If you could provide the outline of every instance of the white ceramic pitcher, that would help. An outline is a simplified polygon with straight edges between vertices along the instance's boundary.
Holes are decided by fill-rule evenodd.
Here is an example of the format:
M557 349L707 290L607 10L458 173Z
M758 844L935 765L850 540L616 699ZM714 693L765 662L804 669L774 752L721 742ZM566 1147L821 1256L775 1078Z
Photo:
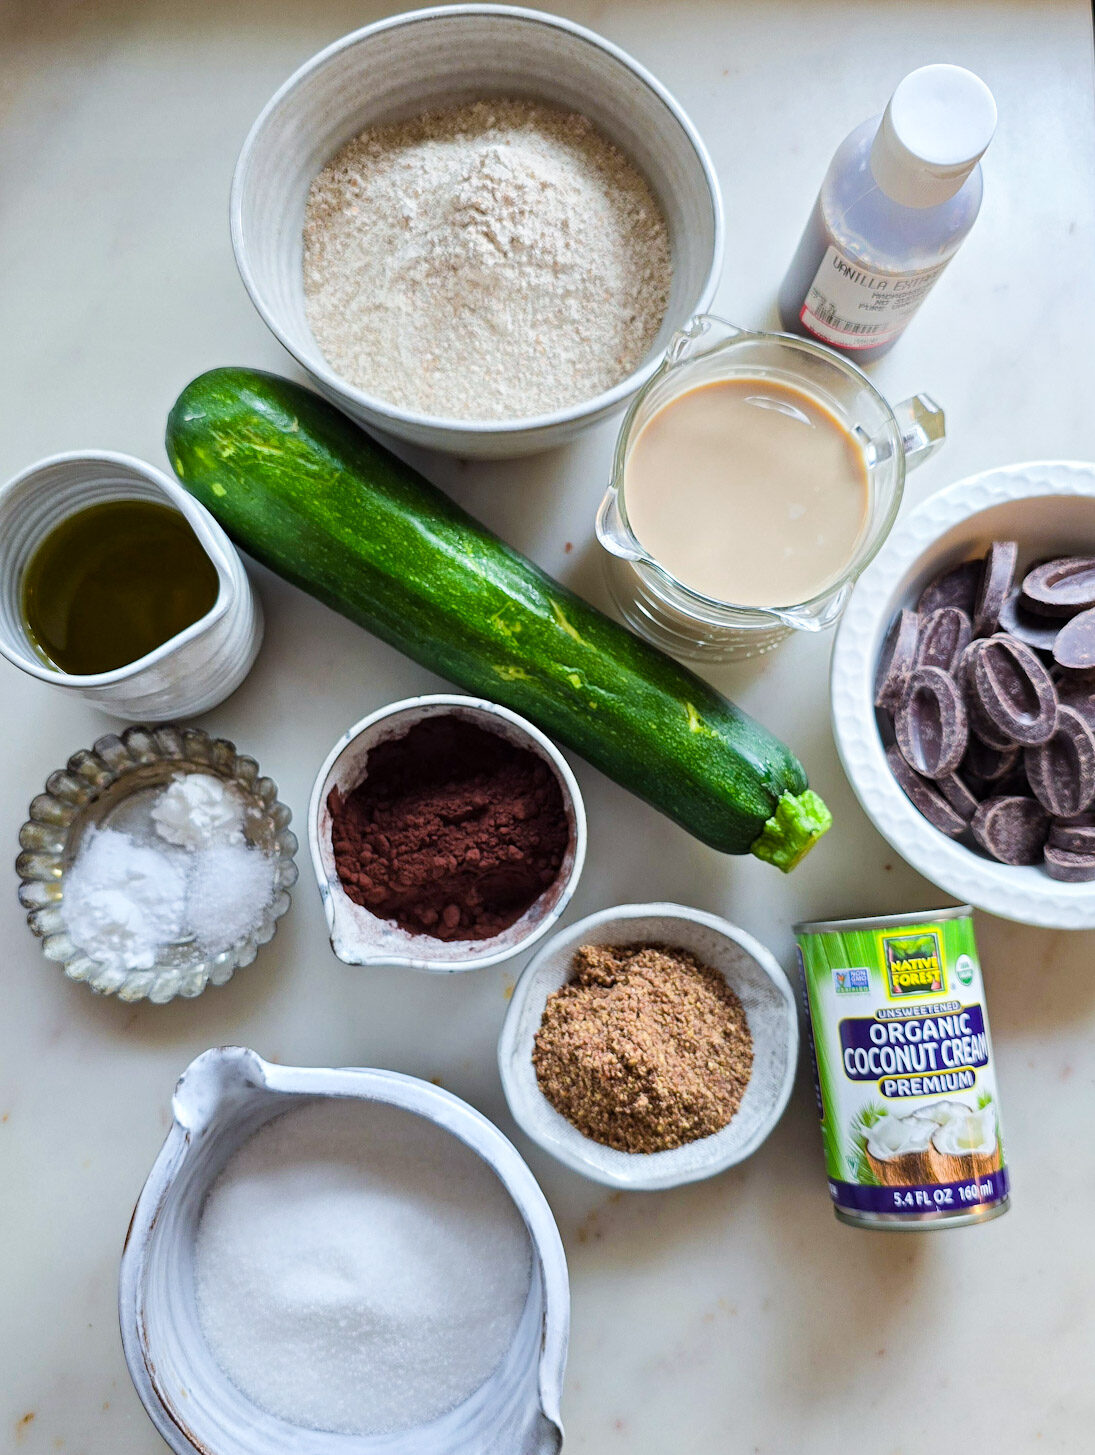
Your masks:
M174 480L152 466L124 454L100 451L54 455L25 470L0 489L0 654L27 673L65 692L76 693L114 716L151 722L194 716L215 706L236 689L252 666L262 641L262 612L238 553L211 514ZM168 505L184 515L216 570L220 587L211 610L203 617L137 661L107 672L75 675L48 666L36 652L24 628L21 606L22 583L27 566L39 544L62 520L89 506L119 499L142 499Z
M413 1077L385 1070L300 1068L271 1065L246 1048L229 1046L207 1051L192 1062L178 1082L172 1103L173 1123L136 1206L120 1264L119 1305L122 1342L131 1377L150 1418L175 1455L558 1455L563 1439L558 1407L565 1365L569 1325L569 1287L563 1247L547 1201L519 1153L491 1122L451 1093ZM465 1144L496 1173L526 1224L532 1249L531 1281L524 1313L509 1350L490 1378L460 1406L426 1425L385 1435L357 1436L299 1428L253 1405L216 1365L199 1326L194 1285L194 1246L205 1195L231 1155L265 1122L316 1097L353 1097L386 1103L424 1117Z

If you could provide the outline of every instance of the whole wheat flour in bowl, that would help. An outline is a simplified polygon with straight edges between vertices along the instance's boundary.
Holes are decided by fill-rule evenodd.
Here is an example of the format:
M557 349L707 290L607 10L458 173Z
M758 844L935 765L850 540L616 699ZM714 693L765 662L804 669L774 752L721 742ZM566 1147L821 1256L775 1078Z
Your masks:
M341 149L312 182L305 212L303 270L307 318L317 344L331 366L351 385L405 410L457 420L507 420L552 413L610 390L641 364L656 338L669 301L672 267L667 222L648 185L630 161L581 115L523 100L479 101L368 129Z

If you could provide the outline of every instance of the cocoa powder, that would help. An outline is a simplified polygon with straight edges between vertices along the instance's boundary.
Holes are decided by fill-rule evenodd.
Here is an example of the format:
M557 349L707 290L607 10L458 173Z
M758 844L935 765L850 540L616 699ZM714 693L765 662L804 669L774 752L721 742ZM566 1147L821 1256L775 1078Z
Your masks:
M424 718L400 738L380 743L369 752L365 781L344 797L336 787L328 797L337 874L348 896L380 918L394 920L402 929L444 940L491 938L514 923L557 878L569 841L569 826L561 789L554 772L535 754L456 716Z

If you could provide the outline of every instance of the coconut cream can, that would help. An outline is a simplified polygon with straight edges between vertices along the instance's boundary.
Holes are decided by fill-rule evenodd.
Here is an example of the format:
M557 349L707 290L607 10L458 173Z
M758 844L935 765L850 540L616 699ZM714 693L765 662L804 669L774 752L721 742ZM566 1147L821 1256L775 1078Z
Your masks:
M795 929L807 1016L811 1027L815 1080L830 1191L839 1220L861 1227L916 1230L960 1226L990 1219L1008 1209L1009 1193L988 1019L970 906L897 916L799 924Z

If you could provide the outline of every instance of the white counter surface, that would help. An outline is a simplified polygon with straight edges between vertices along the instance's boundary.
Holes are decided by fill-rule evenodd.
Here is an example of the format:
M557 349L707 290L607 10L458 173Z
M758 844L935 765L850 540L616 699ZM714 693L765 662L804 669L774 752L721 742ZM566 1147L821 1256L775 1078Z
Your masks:
M556 1213L572 1269L573 1331L564 1409L571 1455L831 1455L924 1455L938 1449L1079 1452L1095 1445L1095 1266L1090 1233L1095 1187L1094 937L1037 932L978 916L1014 1184L1013 1210L984 1227L913 1237L858 1232L833 1220L805 1061L787 1117L752 1161L713 1182L665 1195L608 1196L517 1138ZM773 323L772 299L831 151L912 66L939 59L971 65L995 90L1002 119L986 164L986 205L974 232L905 339L874 373L891 398L927 388L947 407L950 443L909 482L911 501L983 467L1030 458L1095 456L1095 203L1090 10L1084 0L816 0L602 0L559 7L634 52L678 95L706 137L725 187L728 245L718 311L743 324ZM163 465L163 419L178 389L200 369L227 362L290 370L237 282L227 234L226 196L233 159L253 115L294 65L346 30L399 8L372 0L104 0L10 0L0 11L0 260L3 369L0 477L61 448L121 448ZM132 1205L163 1136L172 1084L190 1058L213 1043L241 1042L283 1062L377 1065L437 1078L513 1132L494 1068L494 1045L518 965L445 979L345 968L330 953L310 867L301 855L301 885L275 942L226 988L165 1007L121 1005L64 981L25 930L10 869L0 899L0 1450L26 1455L154 1455L163 1448L131 1391L114 1319L117 1260ZM943 899L875 835L843 780L828 728L826 639L800 637L763 665L722 671L717 682L794 744L838 823L794 877L712 853L578 761L591 824L588 867L568 917L627 900L675 899L728 915L790 961L795 918L927 908ZM202 723L255 755L302 820L312 776L337 734L368 710L441 682L305 596L256 570L268 618L267 643L251 678ZM568 450L524 463L474 466L428 459L427 472L516 545L604 604L590 524L611 457L612 424ZM1 664L0 840L12 860L25 807L49 771L112 724Z

